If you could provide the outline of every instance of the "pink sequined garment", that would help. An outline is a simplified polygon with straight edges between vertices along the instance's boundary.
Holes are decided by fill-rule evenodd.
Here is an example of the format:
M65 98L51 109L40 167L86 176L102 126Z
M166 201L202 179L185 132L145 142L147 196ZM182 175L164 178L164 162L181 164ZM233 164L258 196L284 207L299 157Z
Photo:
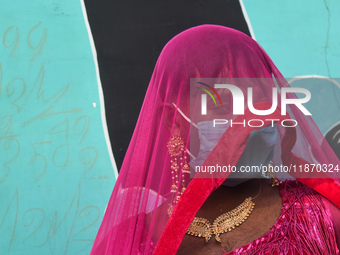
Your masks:
M269 254L278 255L304 254L323 255L335 255L340 253L336 243L335 233L333 226L331 213L325 207L322 197L317 193L307 186L297 181L285 181L279 186L282 199L282 210L279 218L267 233L248 244L223 255L265 255ZM138 255L144 254L145 244L141 244ZM152 243L148 254L151 254L156 246Z
M280 217L268 232L259 238L246 245L225 254L226 255L233 255L240 254L244 255L257 254L273 254L281 255L296 254L331 255L339 254L339 250L337 246L331 215L327 210L323 202L324 198L307 186L297 181L285 181L280 186L280 191L282 199L282 212Z

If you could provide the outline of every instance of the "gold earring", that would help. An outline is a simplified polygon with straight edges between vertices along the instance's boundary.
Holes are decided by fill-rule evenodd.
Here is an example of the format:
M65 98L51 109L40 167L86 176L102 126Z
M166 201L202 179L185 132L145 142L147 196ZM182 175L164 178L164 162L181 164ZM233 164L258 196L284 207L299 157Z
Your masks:
M269 174L270 178L272 178L271 182L271 186L273 187L275 186L279 186L279 184L283 183L277 179L273 170L274 166L273 161L270 161L268 166Z
M187 163L186 155L182 156L185 150L185 145L184 141L182 137L178 135L173 135L170 139L167 144L168 151L171 158L170 163L171 161L171 170L172 180L171 193L177 194L173 200L168 210L169 217L170 216L181 195L186 190L185 181L185 173L190 173L190 168ZM182 187L181 191L177 191L179 187L179 171L181 168L181 175ZM184 163L182 162L184 158Z

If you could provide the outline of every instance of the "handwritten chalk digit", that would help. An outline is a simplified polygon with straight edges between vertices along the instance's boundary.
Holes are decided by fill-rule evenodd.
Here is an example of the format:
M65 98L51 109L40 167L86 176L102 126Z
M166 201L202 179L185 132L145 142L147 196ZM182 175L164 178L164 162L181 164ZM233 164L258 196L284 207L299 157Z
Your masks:
M28 46L32 49L36 51L34 55L31 59L30 61L33 61L43 48L47 38L47 33L48 31L45 27L43 30L40 39L40 41L35 45L32 44L32 40L34 40L32 37L37 33L36 30L41 26L42 22L40 22L36 25L29 31L27 39Z
M7 48L12 48L12 50L9 56L12 56L17 48L18 47L19 39L20 41L19 31L18 27L14 26L10 26L5 32L3 38L3 45Z
M74 134L78 136L82 134L81 138L78 144L81 144L83 141L89 130L90 122L90 117L85 115L80 117L79 117L75 123L74 122L73 130Z
M26 91L26 83L24 79L20 78L13 78L7 85L6 90L8 98L12 97L14 95L15 97L11 104L17 107L19 112L21 111L23 104L20 105L16 103L22 98Z

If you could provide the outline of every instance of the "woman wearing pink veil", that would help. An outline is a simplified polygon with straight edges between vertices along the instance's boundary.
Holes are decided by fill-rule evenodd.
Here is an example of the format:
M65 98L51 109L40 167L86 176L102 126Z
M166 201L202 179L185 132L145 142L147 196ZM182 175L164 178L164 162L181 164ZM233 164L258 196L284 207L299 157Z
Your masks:
M290 87L263 49L253 39L238 31L218 25L201 25L187 30L174 37L164 48L158 60L147 91L137 124L99 231L90 254L339 254L340 204L340 188L337 169L340 165L339 161L311 118L296 105L288 104L285 112L281 112L282 98L277 98L277 108L272 102L277 94L281 95ZM236 99L231 100L233 87L235 93L247 94L252 100L251 104L236 104ZM262 170L258 172L240 171L252 167ZM228 90L215 84L233 84ZM289 171L273 171L279 167L289 167ZM254 114L269 109L274 109L265 115ZM285 93L286 98L296 99L295 94ZM248 88L253 89L250 97Z

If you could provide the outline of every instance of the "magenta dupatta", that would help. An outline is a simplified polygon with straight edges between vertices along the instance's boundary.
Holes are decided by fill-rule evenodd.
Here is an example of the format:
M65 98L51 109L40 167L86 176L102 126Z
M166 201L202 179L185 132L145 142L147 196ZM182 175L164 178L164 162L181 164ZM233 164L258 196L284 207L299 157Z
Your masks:
M218 176L214 179L183 177L188 187L177 204L170 218L167 212L175 194L170 192L172 183L169 154L166 146L168 141L175 132L179 132L185 142L186 149L190 150L190 140L197 131L183 116L190 116L190 78L275 78L277 84L271 83L256 88L260 91L254 99L257 109L268 109L268 102L271 102L271 87L289 87L289 85L265 52L254 40L239 31L216 25L203 25L186 30L172 39L164 48L158 60L148 88L138 121L104 217L93 247L91 254L152 254L175 254L191 221L200 207L206 199L228 176ZM286 116L282 116L276 111L271 115L279 120L288 115L298 121L299 125L295 128L284 128L278 124L279 142L280 146L275 151L273 158L275 164L340 164L334 153L311 118L305 116L296 108L288 107ZM236 165L245 147L249 134L255 129L250 127L241 129L227 129L214 149L203 164L217 163ZM336 175L318 174L309 176L290 176L298 179L318 192L340 207L340 193L339 182ZM245 119L253 116L246 110ZM198 121L191 119L194 124ZM189 162L190 157L186 154Z

